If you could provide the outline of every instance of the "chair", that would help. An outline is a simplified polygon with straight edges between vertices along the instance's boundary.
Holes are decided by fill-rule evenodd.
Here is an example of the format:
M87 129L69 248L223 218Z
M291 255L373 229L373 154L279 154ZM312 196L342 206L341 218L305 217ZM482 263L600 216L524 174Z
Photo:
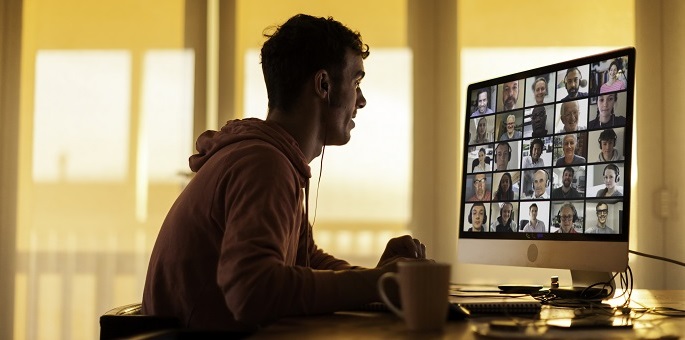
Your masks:
M472 167L471 171L473 172L473 171L478 164L479 163L479 159L474 159L472 162ZM491 158L488 156L486 156L484 160L487 165L490 165L491 161Z
M141 314L142 306L141 302L118 307L108 311L100 317L100 340L118 339L157 331L178 329L182 327L178 318L172 317L145 315Z

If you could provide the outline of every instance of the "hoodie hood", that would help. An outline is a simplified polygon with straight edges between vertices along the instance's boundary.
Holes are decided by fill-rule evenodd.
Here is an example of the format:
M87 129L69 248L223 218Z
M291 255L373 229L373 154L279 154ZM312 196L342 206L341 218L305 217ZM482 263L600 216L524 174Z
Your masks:
M304 156L297 143L292 136L279 126L274 123L255 118L250 118L246 119L229 121L222 127L220 131L208 130L201 134L196 141L196 149L199 152L189 157L189 164L190 168L193 172L197 172L212 156L224 147L235 143L247 140L260 140L270 144L282 152L290 161L300 174L306 178L310 178L311 174L309 165L306 161Z

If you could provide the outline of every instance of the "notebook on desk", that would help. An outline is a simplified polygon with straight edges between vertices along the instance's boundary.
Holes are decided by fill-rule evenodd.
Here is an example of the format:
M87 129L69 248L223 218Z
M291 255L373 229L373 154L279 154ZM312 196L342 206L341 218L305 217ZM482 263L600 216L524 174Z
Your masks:
M541 308L541 302L527 294L511 294L489 293L451 293L449 299L450 303L459 305L465 308L472 314L535 314L539 312Z

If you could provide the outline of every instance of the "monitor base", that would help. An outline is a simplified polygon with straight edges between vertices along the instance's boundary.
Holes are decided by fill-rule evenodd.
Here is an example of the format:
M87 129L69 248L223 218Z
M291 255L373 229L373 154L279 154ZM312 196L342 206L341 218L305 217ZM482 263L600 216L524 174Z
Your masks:
M579 270L571 270L572 286L557 287L553 287L549 290L556 295L563 298L572 298L598 300L610 299L614 296L616 287L612 272L585 271Z

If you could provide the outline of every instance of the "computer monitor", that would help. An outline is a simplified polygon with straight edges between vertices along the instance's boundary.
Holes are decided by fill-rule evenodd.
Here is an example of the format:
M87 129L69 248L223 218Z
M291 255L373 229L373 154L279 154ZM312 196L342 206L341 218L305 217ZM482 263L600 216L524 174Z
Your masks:
M458 237L458 261L467 263L570 269L574 286L583 287L599 282L610 282L612 272L625 272L628 262L629 221L632 144L635 48L625 48L533 69L468 85L462 162L460 218Z

